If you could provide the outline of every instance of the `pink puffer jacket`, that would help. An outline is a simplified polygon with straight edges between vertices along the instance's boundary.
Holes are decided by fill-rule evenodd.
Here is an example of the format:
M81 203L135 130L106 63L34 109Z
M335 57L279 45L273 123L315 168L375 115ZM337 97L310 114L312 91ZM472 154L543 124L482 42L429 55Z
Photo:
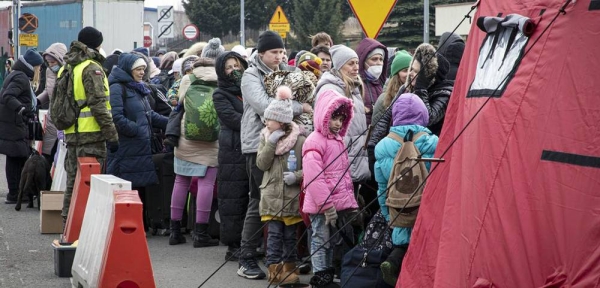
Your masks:
M350 176L348 154L345 148L343 138L346 133L353 114L353 105L351 100L332 90L328 90L320 95L315 108L314 117L315 132L311 133L304 143L303 148L304 181L305 195L303 207L303 212L309 214L323 214L325 210L333 206L338 211L359 207L354 197L352 180ZM347 116L338 135L331 133L329 129L329 121L333 112L341 107Z

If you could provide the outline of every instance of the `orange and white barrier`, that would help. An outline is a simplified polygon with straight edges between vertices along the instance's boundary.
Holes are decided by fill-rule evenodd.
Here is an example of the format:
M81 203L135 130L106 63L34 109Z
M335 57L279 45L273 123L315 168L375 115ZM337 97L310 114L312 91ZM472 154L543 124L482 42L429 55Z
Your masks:
M71 243L79 239L82 223L86 209L90 192L91 178L93 174L101 174L101 167L95 157L78 157L78 169L72 193L68 216L63 235L61 239L63 243Z
M155 283L147 244L143 227L142 210L142 204L136 191L132 191L130 182L111 175L92 175L91 190L84 217L81 233L72 268L72 287L108 288L129 287L156 287Z

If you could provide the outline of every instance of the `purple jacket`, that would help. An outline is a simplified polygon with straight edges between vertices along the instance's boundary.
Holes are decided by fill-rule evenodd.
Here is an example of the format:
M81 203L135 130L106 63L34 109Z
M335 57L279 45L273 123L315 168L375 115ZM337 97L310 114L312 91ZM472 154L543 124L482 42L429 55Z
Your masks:
M320 95L315 108L314 117L315 132L311 133L306 140L303 146L302 152L305 194L303 212L310 214L323 214L326 209L333 207L338 211L359 207L354 197L353 185L349 170L348 152L344 152L345 146L343 139L353 116L353 106L351 100L332 90L327 90ZM338 135L331 133L329 129L329 121L334 111L343 106L347 116ZM344 155L338 158L339 153Z
M358 45L356 51L359 57L359 72L364 84L364 104L370 111L367 115L367 125L371 124L372 111L378 97L382 94L383 86L387 78L388 57L386 46L375 40L370 38L364 38ZM367 59L368 53L377 48L381 48L384 52L383 69L381 75L376 79L369 79L366 74L366 68L364 63Z

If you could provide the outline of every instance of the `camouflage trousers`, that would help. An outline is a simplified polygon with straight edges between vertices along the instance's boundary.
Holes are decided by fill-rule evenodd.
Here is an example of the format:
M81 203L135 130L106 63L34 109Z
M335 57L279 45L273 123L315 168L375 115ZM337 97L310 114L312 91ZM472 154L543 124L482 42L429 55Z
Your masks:
M104 171L104 167L106 156L106 145L104 141L100 142L97 142L80 145L76 145L68 144L67 149L67 153L64 166L67 173L67 185L64 198L62 213L63 219L67 217L71 201L75 179L77 174L78 166L78 157L95 157L101 166L101 171Z

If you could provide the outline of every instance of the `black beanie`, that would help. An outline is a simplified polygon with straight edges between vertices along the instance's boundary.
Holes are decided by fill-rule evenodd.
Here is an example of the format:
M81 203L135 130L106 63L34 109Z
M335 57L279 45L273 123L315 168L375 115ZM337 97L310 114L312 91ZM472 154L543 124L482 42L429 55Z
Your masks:
M280 35L275 32L267 30L261 34L260 34L257 45L257 51L260 53L273 49L284 49L284 43Z
M88 26L80 30L80 31L78 35L78 41L81 42L90 48L95 49L101 46L101 45L103 41L103 36L101 32L93 27Z

